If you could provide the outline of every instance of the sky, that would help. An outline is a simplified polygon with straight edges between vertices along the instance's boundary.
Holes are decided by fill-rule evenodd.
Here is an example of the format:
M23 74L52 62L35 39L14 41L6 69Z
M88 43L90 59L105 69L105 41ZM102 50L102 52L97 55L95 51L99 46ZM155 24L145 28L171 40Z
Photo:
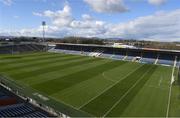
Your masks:
M180 41L180 0L0 0L0 36L42 36L42 29L41 22L46 21L45 31L47 37L63 37L74 36L89 37L112 38L139 39L140 40L167 41Z

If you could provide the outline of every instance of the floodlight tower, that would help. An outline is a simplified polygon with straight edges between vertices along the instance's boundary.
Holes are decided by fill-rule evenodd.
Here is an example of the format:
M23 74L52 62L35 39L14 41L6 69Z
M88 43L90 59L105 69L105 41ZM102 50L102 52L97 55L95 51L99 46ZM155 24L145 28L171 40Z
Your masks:
M42 21L43 33L43 43L45 43L45 30L46 22L44 21Z

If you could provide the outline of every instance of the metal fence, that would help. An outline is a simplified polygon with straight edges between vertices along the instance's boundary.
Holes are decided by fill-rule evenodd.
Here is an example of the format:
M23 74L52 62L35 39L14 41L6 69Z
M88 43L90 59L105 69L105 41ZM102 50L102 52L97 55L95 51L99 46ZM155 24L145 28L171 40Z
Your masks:
M0 85L2 86L8 90L12 92L23 99L26 100L28 99L30 103L36 106L41 108L42 109L55 115L61 117L66 117L64 118L71 117L84 117L91 116L91 115L84 112L80 111L79 110L66 105L67 104L62 103L51 98L50 97L40 93L40 92L21 84L16 82L9 78L1 74L0 75ZM46 99L42 99L42 95L44 98L48 98L45 100Z

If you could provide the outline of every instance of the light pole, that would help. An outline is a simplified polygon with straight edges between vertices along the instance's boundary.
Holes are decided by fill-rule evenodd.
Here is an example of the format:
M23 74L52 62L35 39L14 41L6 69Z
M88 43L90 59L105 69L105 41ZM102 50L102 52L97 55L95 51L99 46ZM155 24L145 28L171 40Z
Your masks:
M42 21L43 33L43 43L45 43L45 30L46 22L44 21Z
M43 44L45 44L45 30L46 22L44 21L42 21L43 33ZM48 44L46 44L45 51L47 50Z

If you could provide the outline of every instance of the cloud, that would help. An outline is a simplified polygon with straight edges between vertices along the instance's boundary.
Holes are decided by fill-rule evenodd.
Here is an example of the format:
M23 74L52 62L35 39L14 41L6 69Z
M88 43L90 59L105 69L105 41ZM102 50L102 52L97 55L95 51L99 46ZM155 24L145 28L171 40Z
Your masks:
M42 34L43 28L42 26L39 26L35 28L26 28L18 30L16 29L0 29L0 35L5 36L40 36L41 38ZM47 25L45 26L46 36L55 37L54 34L56 33L60 34L58 33L63 29L60 29L54 26L49 26Z
M83 0L95 11L101 13L120 13L128 11L128 9L124 4L123 0Z
M11 6L13 2L12 0L0 0L0 3L1 1L4 5Z
M89 15L86 14L82 15L82 20L77 21L79 20L73 20L70 25L72 28L80 28L84 29L95 28L102 28L105 24L105 22L104 21L100 21L96 20L92 17Z
M110 26L109 29L104 36L113 37L120 37L127 38L140 39L149 40L153 40L160 41L158 40L167 41L179 40L180 34L180 13L180 9L170 12L157 12L156 14L143 17L140 17L136 19L126 23L122 23Z
M103 35L106 30L106 26L105 28L106 23L104 21L98 20L97 20L91 16L87 14L83 14L80 20L78 20L74 19L70 24L68 28L69 28L68 32L67 34L71 36L73 35L74 36L78 36L91 37L100 36L102 33Z
M42 14L37 12L33 12L32 14L36 16L44 16Z
M156 6L159 6L165 3L167 1L165 0L148 0L149 3Z
M82 32L84 33L82 34L88 34L83 32L87 29L87 32L94 32L99 30L99 31L104 29L105 22L104 21L96 20L91 16L87 14L83 14L81 20L76 20L76 19L72 17L71 9L69 5L65 5L63 9L63 10L54 11L48 10L45 11L41 13L35 12L33 12L34 15L42 17L47 17L51 19L52 19L51 27L51 28L48 29L48 31L53 29L52 27L54 27L54 30L52 31L57 32L61 29L65 28L67 32L68 31L71 31L69 32L74 33L74 31L76 31L78 32L77 29L79 30L79 33ZM71 30L75 30L73 31ZM80 31L81 30L83 31Z
M67 26L71 23L73 19L71 13L71 7L69 5L65 5L63 9L61 10L55 11L47 10L42 13L34 12L33 13L34 15L43 17L47 17L51 19L52 20L52 24L57 26L59 27L63 27Z
M15 15L14 14L13 18L17 19L21 18L19 16Z
M88 20L89 22L89 20L93 20L92 16L91 16L87 14L83 14L82 17L84 20Z
M41 13L35 14L36 13L33 14L42 17L46 17L50 19L52 19L51 23L47 24L46 29L46 36L56 37L73 36L93 37L112 38L116 38L137 39L145 40L164 41L179 41L180 33L180 9L169 12L161 11L157 12L154 14L137 18L128 22L118 23L109 23L102 20L99 20L87 14L83 14L80 19L76 19L72 17L71 9L68 5L64 5L66 6L61 10L55 11L47 10ZM42 28L40 25L39 27L31 29L24 29L17 31L4 31L0 31L0 35L4 34L30 36L42 36Z

